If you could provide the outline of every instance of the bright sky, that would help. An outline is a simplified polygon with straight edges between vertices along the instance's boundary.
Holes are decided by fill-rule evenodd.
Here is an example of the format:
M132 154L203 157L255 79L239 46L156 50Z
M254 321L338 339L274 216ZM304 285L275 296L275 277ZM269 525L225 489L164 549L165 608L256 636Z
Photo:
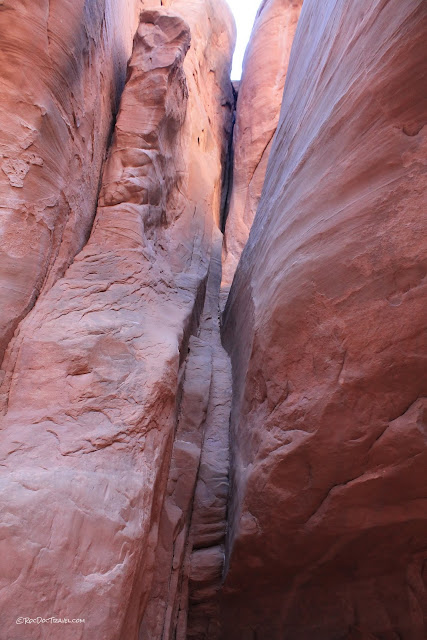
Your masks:
M232 80L239 80L241 76L242 66L243 59L246 47L248 43L257 11L261 3L261 0L227 0L228 3L234 15L237 27L237 41L234 56L231 76Z

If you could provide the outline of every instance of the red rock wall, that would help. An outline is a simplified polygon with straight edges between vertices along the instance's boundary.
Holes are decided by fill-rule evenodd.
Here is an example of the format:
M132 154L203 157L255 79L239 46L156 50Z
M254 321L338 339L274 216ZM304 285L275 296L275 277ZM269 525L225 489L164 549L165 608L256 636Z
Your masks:
M124 83L127 63L143 0L99 0L95 2L54 0L4 0L0 6L0 78L1 84L0 123L0 193L1 207L0 230L0 362L18 324L32 307L42 289L48 289L64 272L86 241L94 218L101 170L113 119ZM160 5L160 0L153 0L152 4Z
M218 594L222 579L228 486L229 421L231 393L231 375L229 359L221 345L219 330L219 290L221 275L221 255L222 235L215 225L212 238L212 253L199 329L190 337L188 358L182 369L182 392L165 500L160 518L159 539L155 562L156 572L140 630L140 640L163 639L183 640L193 637L214 639L219 630ZM189 87L188 125L193 143L190 149L192 172L189 182L190 192L208 217L213 214L216 224L220 223L221 185L230 134L233 103L230 79L230 44L234 39L234 29L228 8L225 3L212 0L190 4L184 0L172 3L172 8L185 16L195 36L185 64ZM205 193L211 193L213 175L216 179L214 198L209 204ZM196 236L195 243L197 254L203 256L206 249L200 246ZM198 233L193 224L186 227L189 234ZM222 151L222 161L217 151Z
M229 423L231 399L231 368L228 356L221 345L219 329L219 292L221 276L221 257L222 234L217 230L209 273L205 302L198 335L190 338L190 347L184 375L182 399L173 449L166 496L160 520L159 541L155 564L156 570L149 602L141 626L139 640L161 639L166 640L206 639L213 640L220 637L221 630L219 604L219 597L224 566L229 460Z
M215 227L220 215L221 183L231 121L231 88L229 76L234 30L227 6L201 1L190 5L178 1L172 8L143 12L107 162L104 169L95 222L88 242L50 289L45 288L33 309L22 322L5 358L4 411L0 448L3 522L9 534L3 541L2 605L2 631L12 640L22 638L22 628L14 622L19 615L85 618L85 626L61 626L60 635L66 640L136 638L149 599L156 558L159 529L189 345L194 342L205 293ZM31 638L57 638L57 628L31 627ZM85 172L73 174L75 192L85 184ZM214 34L206 39L209 24Z
M232 459L233 477L227 578L223 598L224 638L308 640L395 638L421 640L427 637L427 567L426 319L426 156L427 4L422 0L305 1L293 46L279 125L270 156L264 190L249 240L241 259L225 313L224 337L233 362Z
M1 67L0 195L2 247L0 251L1 375L0 500L2 512L0 591L2 638L41 640L191 640L424 640L427 634L426 377L426 151L427 9L424 0L324 0L305 0L292 51L277 134L279 103L301 1L262 2L248 51L236 122L234 182L225 251L225 291L230 283L266 181L250 237L239 263L224 317L222 346L219 319L223 186L234 104L229 75L235 28L224 0L165 0L148 4L137 0L83 2L0 0ZM85 618L85 625L16 625L16 617ZM112 140L109 136L140 11L144 5Z
M224 239L223 272L223 286L228 288L231 284L241 253L247 241L260 198L272 142L278 124L283 92L292 44L303 0L263 0L257 15L250 40L245 55L242 79L239 85L233 146L233 176L232 189Z

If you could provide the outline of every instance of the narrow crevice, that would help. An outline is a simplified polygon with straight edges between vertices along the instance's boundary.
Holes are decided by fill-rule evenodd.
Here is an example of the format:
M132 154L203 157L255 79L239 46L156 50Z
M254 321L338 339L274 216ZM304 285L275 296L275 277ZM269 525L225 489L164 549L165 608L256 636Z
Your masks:
M212 258L212 276L207 294L206 307L210 317L207 339L212 349L212 380L205 427L204 439L196 483L189 536L188 603L188 619L187 636L188 640L198 638L208 640L219 638L220 628L219 611L219 594L222 584L224 567L227 507L229 492L229 461L230 456L229 423L231 404L231 363L221 343L219 320L219 299L221 276L221 259L222 238L219 234Z
M231 83L234 103L232 106L232 117L231 128L228 141L228 149L226 159L224 163L224 169L222 185L221 211L220 216L220 229L223 234L224 232L229 211L233 182L234 152L234 146L233 142L234 136L234 131L236 119L236 113L238 94L238 90L236 84L238 88L238 83Z

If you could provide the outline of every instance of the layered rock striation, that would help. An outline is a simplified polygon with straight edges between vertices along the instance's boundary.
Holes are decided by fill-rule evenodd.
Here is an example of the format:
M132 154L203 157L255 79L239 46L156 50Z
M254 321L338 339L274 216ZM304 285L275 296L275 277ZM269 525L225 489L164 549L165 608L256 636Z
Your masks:
M427 7L422 0L350 2L346 0L305 0L292 51L278 129L271 151L263 193L252 230L238 267L225 312L224 338L233 362L232 457L232 486L229 513L228 572L223 597L224 638L319 640L362 638L420 640L427 635L427 567L426 316L426 151Z
M235 33L229 10L224 0L95 0L91 2L0 0L1 68L0 217L0 373L1 638L21 639L110 640L424 640L427 634L426 252L426 58L427 9L424 0L304 0L263 0L246 56L233 137L234 95L229 75ZM75 625L16 624L17 617L84 619ZM224 246L222 232L230 199ZM224 313L219 313L233 282Z
M273 139L279 119L282 98L292 44L303 0L263 0L258 11L250 40L245 54L242 80L239 85L233 141L233 179L224 237L223 262L223 298L228 293L240 256L248 238L260 198Z
M141 16L113 138L103 174L95 221L88 242L53 286L41 293L34 308L20 324L4 361L1 482L4 531L2 585L3 632L11 639L22 637L22 628L14 622L19 615L84 619L86 624L61 627L63 638L137 638L149 600L180 399L186 396L184 381L189 347L197 340L215 232L220 216L221 187L232 112L232 93L229 76L234 30L226 5L216 3L216 16L211 2L176 3L176 7L147 10ZM52 631L42 625L31 627L31 638L52 637ZM85 179L79 174L74 189Z
M221 257L222 235L217 229L214 242L214 251L210 265L205 302L198 335L190 338L189 353L186 366L178 424L174 442L166 496L161 516L155 575L150 597L141 626L139 640L150 640L154 638L174 640L220 638L221 628L219 604L219 597L224 567L229 461L229 422L231 402L231 367L229 359L221 344L219 328L219 295L221 276Z
M0 5L0 80L1 90L0 115L0 363L16 328L32 307L42 290L48 290L65 271L87 240L95 215L101 170L126 74L126 68L143 0L105 0L88 3L83 0L70 2L46 0L3 0ZM153 0L151 4L161 5L160 0Z

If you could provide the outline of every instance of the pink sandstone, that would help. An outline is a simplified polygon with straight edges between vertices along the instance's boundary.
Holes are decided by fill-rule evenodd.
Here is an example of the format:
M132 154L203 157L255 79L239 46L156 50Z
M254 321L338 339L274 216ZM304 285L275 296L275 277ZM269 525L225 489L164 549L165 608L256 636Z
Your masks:
M0 235L0 502L1 506L0 575L1 640L419 640L427 638L426 217L427 8L424 0L304 0L263 0L246 57L234 133L234 176L224 249L220 229L224 222L234 99L229 76L234 24L225 0L39 0L0 0L0 122ZM85 618L82 625L16 625L16 617ZM220 327L221 251L224 259L223 300L237 271Z
M426 56L427 6L423 0L365 0L355 3L348 0L305 0L292 51L278 129L270 156L263 193L252 230L238 267L225 314L224 338L233 362L232 483L229 523L228 573L223 594L223 639L280 640L384 639L422 640L427 637L427 566L426 265L427 60Z
M196 332L204 296L215 228L220 216L221 186L232 107L229 72L234 31L226 5L205 1L193 6L181 2L142 13L113 139L103 174L95 222L88 242L51 289L43 291L9 346L4 363L3 395L5 399L1 444L3 529L7 534L2 540L2 632L11 640L22 639L22 628L14 622L19 615L85 618L86 624L60 627L63 640L137 638L151 589L162 508L167 485L179 396L192 332ZM30 628L31 639L57 638L58 631L41 625ZM74 177L76 190L84 176Z
M228 288L231 284L241 253L247 241L260 198L273 138L278 124L283 92L292 44L303 0L263 0L258 11L250 41L245 54L242 80L239 86L234 133L233 154L233 183L224 239L223 274L223 286Z
M65 271L87 240L95 213L100 176L113 121L125 79L126 69L140 10L144 5L143 0L105 0L88 3L83 0L64 1L40 0L4 0L0 6L0 83L1 87L0 128L0 362L18 324L33 306L40 292L49 288ZM160 5L160 0L150 3Z

